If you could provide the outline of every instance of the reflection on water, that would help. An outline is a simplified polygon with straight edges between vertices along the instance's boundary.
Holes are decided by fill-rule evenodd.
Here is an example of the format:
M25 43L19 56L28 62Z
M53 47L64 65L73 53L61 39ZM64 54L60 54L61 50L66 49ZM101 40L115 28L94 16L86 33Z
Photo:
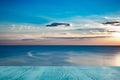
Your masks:
M115 66L120 66L120 52L115 55L113 61L115 62L113 62Z
M88 66L93 65L107 66L120 66L120 54L118 54L114 53L114 55L110 54L112 55L107 55L99 53L98 55L94 54L87 53L83 53L87 55L86 56L82 55L76 55L78 56L74 55L76 56L70 56L67 61L73 63L75 63L77 65L90 65Z
M39 65L44 66L76 66L74 65L91 66L95 65L102 66L120 66L120 47L116 46L97 46L0 46L0 65L18 65L16 66L25 65L23 66L29 65L27 66L31 65L35 66Z

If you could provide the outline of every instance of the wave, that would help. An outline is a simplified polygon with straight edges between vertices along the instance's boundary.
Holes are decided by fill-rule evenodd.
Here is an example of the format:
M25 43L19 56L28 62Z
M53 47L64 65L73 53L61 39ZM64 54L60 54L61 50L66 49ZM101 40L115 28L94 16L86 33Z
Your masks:
M40 59L40 57L35 56L31 53L33 52L28 52L27 54L29 57L38 58Z
M31 52L29 52L26 54L30 57L32 57L33 56Z

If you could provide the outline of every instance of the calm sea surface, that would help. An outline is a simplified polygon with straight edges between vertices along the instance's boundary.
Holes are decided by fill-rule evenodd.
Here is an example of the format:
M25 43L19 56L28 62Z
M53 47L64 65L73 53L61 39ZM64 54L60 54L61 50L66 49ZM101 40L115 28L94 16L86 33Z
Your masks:
M120 47L111 46L107 47L109 46L0 46L0 80L120 80L120 56Z
M5 66L9 65L10 66L120 66L120 46L0 46L0 65Z

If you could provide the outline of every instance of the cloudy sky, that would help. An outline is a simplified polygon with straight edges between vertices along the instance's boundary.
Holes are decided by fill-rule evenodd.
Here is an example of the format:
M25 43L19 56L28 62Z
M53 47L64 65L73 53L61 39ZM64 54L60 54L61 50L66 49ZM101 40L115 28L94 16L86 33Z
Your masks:
M15 45L19 44L26 45L24 44L31 45L81 45L120 45L120 23L110 24L104 24L102 23L111 22L120 22L120 0L28 0L0 0L0 43L1 45L5 45L10 44L10 45L15 44ZM51 24L56 22L57 23L67 23L72 25L70 26L64 26L46 27L45 25Z

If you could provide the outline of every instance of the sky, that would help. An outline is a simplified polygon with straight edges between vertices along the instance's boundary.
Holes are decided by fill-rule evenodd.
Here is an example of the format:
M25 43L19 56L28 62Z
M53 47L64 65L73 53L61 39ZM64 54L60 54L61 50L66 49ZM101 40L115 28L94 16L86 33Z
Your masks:
M87 44L92 45L120 45L120 40L119 42L120 36L120 24L119 26L109 25L103 25L102 23L113 21L120 21L120 0L28 0L0 0L0 44L50 44L66 44L66 42L69 41L68 44L78 44L87 45ZM71 24L73 26L65 27L61 26L57 27L48 27L44 26L55 22L59 22L58 23L62 22ZM74 42L71 43L71 36L72 38ZM83 37L86 41L83 44ZM62 40L66 41L64 43L60 40ZM53 42L57 40L59 41L57 42ZM79 41L76 40L79 38ZM97 43L96 39L98 39Z

